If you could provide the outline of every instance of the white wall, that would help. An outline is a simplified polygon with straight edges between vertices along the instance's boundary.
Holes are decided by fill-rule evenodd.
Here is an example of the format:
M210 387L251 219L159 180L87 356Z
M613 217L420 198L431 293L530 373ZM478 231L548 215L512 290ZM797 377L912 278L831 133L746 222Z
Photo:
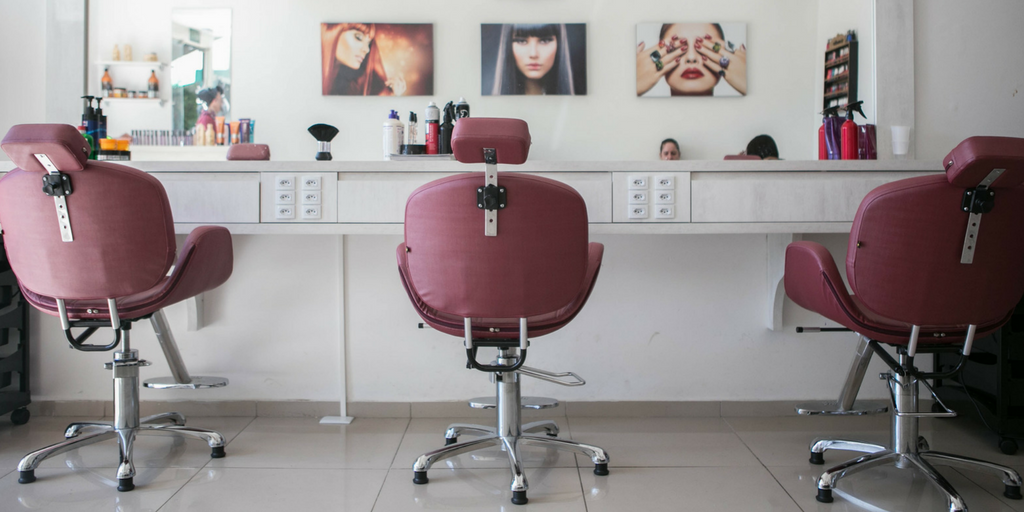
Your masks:
M953 0L917 0L914 6L916 88L915 92L918 159L941 159L963 139L975 135L1024 136L1024 32L1019 28L1024 16L1024 2L1017 0L979 0L968 2ZM972 44L975 39L983 43Z
M45 77L46 49L46 2L38 1L0 0L0 49L3 49L0 56L0 138L15 124L41 122L45 115L46 82ZM0 151L0 159L9 160L5 154Z
M485 2L397 0L386 3L301 0L286 2L277 0L201 2L189 0L135 3L129 10L118 0L91 0L90 58L107 60L114 43L131 43L137 57L154 50L164 62L170 55L170 13L174 7L230 7L233 11L233 116L257 118L257 140L270 144L275 160L309 160L315 152L315 142L305 129L318 121L333 124L341 130L333 146L335 160L379 160L382 124L389 110L422 112L429 99L441 103L465 95L475 116L518 116L529 121L534 141L532 158L565 160L631 160L656 158L658 142L668 136L680 140L685 159L721 159L725 153L738 153L755 134L768 133L774 136L785 159L816 159L816 120L812 114L817 64L822 55L816 31L818 2L814 0L788 0L781 2L724 1L701 3L570 0L555 3L520 0ZM674 20L734 21L748 23L749 95L742 98L639 99L635 97L635 23ZM319 22L347 20L435 23L435 96L398 98L321 97ZM480 97L480 22L549 21L588 23L588 97ZM169 108L121 104L108 107L110 133L121 133L134 128L170 128ZM98 91L99 68L91 66L90 85Z

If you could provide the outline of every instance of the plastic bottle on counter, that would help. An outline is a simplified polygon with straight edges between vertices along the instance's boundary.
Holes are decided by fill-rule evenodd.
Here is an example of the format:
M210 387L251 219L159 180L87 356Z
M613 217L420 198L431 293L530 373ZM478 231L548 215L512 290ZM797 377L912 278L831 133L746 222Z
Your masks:
M455 122L462 118L470 117L470 108L464 97L460 97L458 101L454 104L455 110Z
M432 100L426 108L425 123L426 150L427 154L439 154L439 144L440 140L439 136L440 110Z
M407 145L413 145L417 144L418 134L417 120L417 116L414 112L410 112L408 120L408 127L407 132L408 136Z
M383 159L386 160L390 159L390 155L399 153L400 147L404 139L404 125L400 120L397 111L391 109L388 119L384 122L383 147Z

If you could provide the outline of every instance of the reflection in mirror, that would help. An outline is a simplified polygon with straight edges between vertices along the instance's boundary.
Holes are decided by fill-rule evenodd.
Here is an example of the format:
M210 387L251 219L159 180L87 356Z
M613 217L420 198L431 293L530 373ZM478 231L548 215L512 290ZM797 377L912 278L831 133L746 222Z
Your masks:
M231 9L174 9L172 13L172 61L171 66L173 125L175 130L192 130L197 122L218 116L228 117L230 113L230 98L232 93L231 70Z

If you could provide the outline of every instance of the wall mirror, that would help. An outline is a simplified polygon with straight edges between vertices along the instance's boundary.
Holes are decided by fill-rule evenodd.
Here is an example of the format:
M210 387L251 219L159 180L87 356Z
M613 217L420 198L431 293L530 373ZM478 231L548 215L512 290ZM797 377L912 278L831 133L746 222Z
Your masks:
M172 14L172 55L171 69L173 124L174 130L191 130L204 109L210 108L212 115L229 117L232 90L231 67L231 9L173 9ZM214 101L210 91L220 92L220 100ZM205 89L212 90L201 93Z

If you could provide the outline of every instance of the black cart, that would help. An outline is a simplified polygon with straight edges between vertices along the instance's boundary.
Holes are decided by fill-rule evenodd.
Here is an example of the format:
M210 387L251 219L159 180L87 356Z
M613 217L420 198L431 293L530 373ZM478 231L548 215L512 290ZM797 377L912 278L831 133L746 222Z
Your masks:
M15 277L8 264L2 242L0 242L0 416L11 413L10 420L18 426L28 422L30 414L26 407L30 402L29 377L29 328L28 307L21 295Z
M1024 438L1024 300L1016 309L1009 322L998 332L993 335L976 340L962 373L957 377L943 381L936 381L936 392L943 401L961 414L977 418L989 426L999 437L999 447L1003 453L1011 455L1017 452L1019 438ZM952 369L956 364L960 354L945 353L935 355L936 369Z

